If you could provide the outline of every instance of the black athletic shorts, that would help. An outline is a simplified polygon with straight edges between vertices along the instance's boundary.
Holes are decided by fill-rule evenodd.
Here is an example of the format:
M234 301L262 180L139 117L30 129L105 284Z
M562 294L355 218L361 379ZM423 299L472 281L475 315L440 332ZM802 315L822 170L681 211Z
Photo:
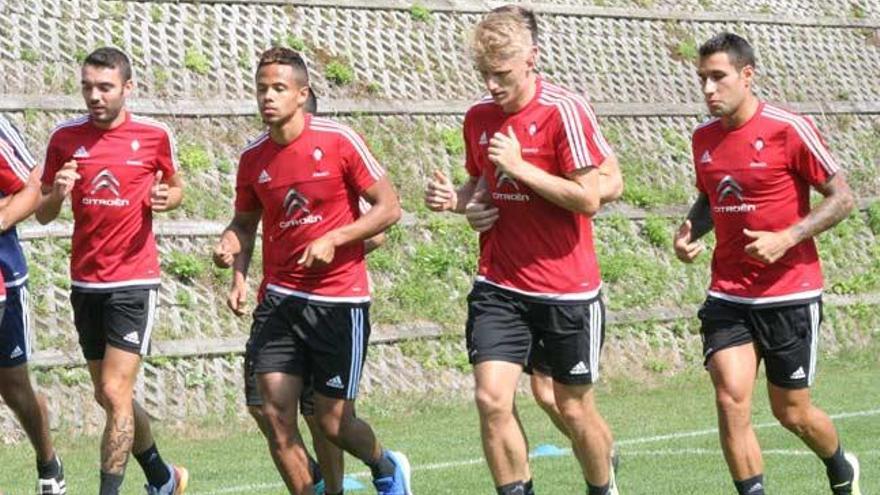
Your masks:
M157 302L157 288L139 288L121 289L110 292L86 292L73 288L70 297L74 314L74 321L85 360L98 360L103 359L107 343L120 349L144 356L149 352L151 335L155 319Z
M310 380L315 391L328 397L352 400L356 398L370 333L369 312L369 303L326 303L268 291L254 312L249 353L255 374L280 372L303 377L304 381Z
M552 369L547 359L546 351L543 339L534 339L524 368L524 371L528 374L532 374L537 373L548 376L552 375Z
M263 400L258 389L256 377L253 367L249 352L245 353L243 372L244 370L244 393L247 406L252 406L259 407L263 405ZM304 416L313 416L315 411L314 398L314 389L310 382L304 385L300 398L300 413ZM246 347L250 348L250 341Z
M468 297L468 314L466 330L467 347L471 364L494 360L515 363L527 367L530 356L535 349L533 342L542 341L541 368L561 384L593 384L599 377L600 353L604 338L604 306L600 295L588 301L559 302L534 299L489 284L477 282Z
M701 333L703 344L704 364L708 365L714 353L724 349L754 342L765 364L767 379L774 385L789 389L799 389L811 386L815 377L819 330L822 317L822 300L794 304L757 307L730 302L709 296L697 314L701 322Z

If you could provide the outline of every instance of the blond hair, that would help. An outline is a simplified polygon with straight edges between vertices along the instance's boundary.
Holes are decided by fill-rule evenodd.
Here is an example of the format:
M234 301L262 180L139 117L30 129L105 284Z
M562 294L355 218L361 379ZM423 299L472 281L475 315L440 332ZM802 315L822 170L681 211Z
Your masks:
M488 14L479 22L474 30L471 42L471 51L473 59L480 65L487 63L501 62L526 53L532 48L533 44L530 27L522 15L516 12L508 11L493 11Z

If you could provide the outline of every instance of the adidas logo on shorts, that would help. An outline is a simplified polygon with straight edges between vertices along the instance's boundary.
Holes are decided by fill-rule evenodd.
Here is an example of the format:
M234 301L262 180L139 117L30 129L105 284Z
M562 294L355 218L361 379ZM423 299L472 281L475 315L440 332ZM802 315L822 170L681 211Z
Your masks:
M123 339L127 342L138 345L140 344L140 341L138 333L136 331L132 331L124 336Z
M24 353L20 346L16 346L12 352L9 357L10 359L14 359L19 357L23 355Z
M796 371L791 374L790 379L796 380L805 378L806 376L805 372L803 367L801 365Z
M585 375L590 374L590 371L583 361L579 361L569 372L570 375Z
M344 388L344 385L339 375L337 375L332 378L326 382L326 385L333 388L342 389Z

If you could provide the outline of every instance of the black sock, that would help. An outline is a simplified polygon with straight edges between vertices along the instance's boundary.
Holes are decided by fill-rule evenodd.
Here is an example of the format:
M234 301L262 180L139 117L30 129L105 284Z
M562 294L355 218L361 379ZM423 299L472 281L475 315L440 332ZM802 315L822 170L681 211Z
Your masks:
M310 473L313 479L313 484L316 484L323 480L322 474L319 465L309 454L308 459ZM327 495L333 495L332 493Z
M102 472L100 474L100 486L99 495L119 495L120 490L124 479L124 474L113 474Z
M854 475L852 467L844 456L843 447L839 445L835 452L830 458L821 458L826 467L826 472L832 488L836 485L852 481ZM845 488L851 490L851 486Z
M524 482L520 481L519 481L496 487L497 495L524 495L526 490Z
M37 467L38 475L40 479L51 479L56 477L60 473L61 467L60 463L58 459L57 455L53 455L52 459L45 463L41 463L37 460Z
M764 495L763 475L759 474L751 478L738 481L734 480L734 484L739 495Z
M587 495L607 495L609 492L609 483L601 486L596 486L591 484L587 481Z
M535 495L533 484L533 481L530 479L526 481L525 480L524 485L525 491L525 495Z
M371 470L373 478L377 479L385 477L393 476L396 467L387 454L387 451L383 451L379 459L373 463L365 463Z
M155 443L141 453L134 454L134 456L141 467L150 485L158 488L164 486L170 478L170 473L168 467L162 459L155 444Z
M329 492L325 492L325 495L344 495L344 490L334 493Z

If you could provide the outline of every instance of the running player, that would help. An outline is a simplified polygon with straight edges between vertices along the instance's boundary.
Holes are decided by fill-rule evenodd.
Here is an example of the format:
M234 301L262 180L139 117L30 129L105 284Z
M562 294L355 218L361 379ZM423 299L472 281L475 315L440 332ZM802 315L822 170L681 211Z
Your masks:
M36 453L38 474L37 493L44 495L66 494L66 488L62 464L55 452L49 429L46 398L35 392L31 384L27 363L30 356L31 342L27 279L28 274L26 262L14 225L34 213L40 199L40 182L34 159L27 149L20 134L6 119L0 117L0 220L0 271L6 282L0 285L4 292L5 310L0 325L0 395L17 416Z
M233 256L236 284L244 284L247 268L243 254L252 249L258 222L264 222L263 249L264 274L248 352L253 364L269 430L270 452L291 494L314 494L314 482L297 424L297 403L305 382L311 382L315 390L315 415L324 434L334 443L369 465L377 491L382 494L410 494L408 461L404 455L382 449L368 424L353 413L369 332L369 288L364 260L364 240L386 229L399 219L400 211L394 188L357 133L342 125L304 112L309 90L308 71L300 55L286 48L271 48L262 54L256 72L257 103L268 130L249 145L240 156L234 218L220 239L226 253ZM358 214L358 198L363 195L373 206L365 215ZM245 299L239 294L237 304Z
M107 420L101 444L101 495L118 495L131 451L146 474L148 494L177 495L184 492L189 477L185 469L163 462L151 434L148 415L133 398L133 389L141 361L149 349L160 277L157 250L152 230L152 213L173 210L181 203L183 183L175 160L173 139L167 127L153 120L133 115L124 106L134 86L129 58L116 48L98 48L85 59L81 73L81 89L89 114L60 124L50 136L42 180L42 200L35 217L44 225L56 218L65 199L70 196L74 219L71 261L72 290L71 299L79 340L95 388L97 401L106 410Z
M545 412L559 431L568 437L569 433L557 407L553 390L553 381L545 353L543 341L539 340L533 343L524 371L530 375L530 383L533 396L536 402ZM470 225L478 232L483 232L492 227L497 219L498 209L483 193L479 193L480 187L476 199L468 202L464 213ZM621 196L623 189L623 181L617 159L603 161L598 170L601 201L603 205L615 201ZM452 198L455 193L454 186L443 174L439 174L429 184L426 196L427 206ZM537 19L533 11L518 5L506 5L495 9L492 12L510 12L520 16L529 28L533 44L538 48L539 31ZM618 455L612 451L612 456L615 472L618 464ZM611 431L606 429L607 440L611 443Z
M753 49L746 40L732 33L721 33L700 46L698 74L708 109L713 118L695 128L692 144L698 198L674 238L676 257L690 264L705 247L697 241L714 227L717 240L713 255L709 295L699 312L705 364L714 385L722 449L739 495L764 494L763 466L760 447L750 421L752 393L760 360L765 363L770 403L775 417L824 461L833 494L859 494L859 465L855 456L842 450L838 435L829 417L811 403L810 388L814 383L822 308L823 277L813 237L836 225L852 211L854 200L844 174L829 152L811 120L758 99L752 90L756 70ZM811 209L810 187L825 197Z
M599 132L590 107L582 98L543 80L535 73L536 51L528 23L517 13L504 11L489 13L476 27L472 45L474 59L490 95L474 105L465 117L466 166L471 179L451 197L426 198L433 209L463 212L483 179L489 196L499 211L493 227L482 234L478 279L469 297L467 343L476 381L476 400L480 416L483 447L499 494L528 493L531 483L524 435L515 416L513 402L517 383L533 341L544 340L558 408L575 447L590 494L616 493L610 462L610 439L605 436L606 426L595 406L592 384L599 376L599 357L604 331L599 273L592 242L591 217L600 206L598 165L615 158Z
M309 455L309 460L317 495L343 495L344 463L343 451L327 439L321 430L314 415L314 389L309 383L304 389L300 398L300 411L306 422L311 434L317 462ZM256 379L251 361L246 352L244 369L245 381L245 395L248 411L255 420L265 437L269 438L269 425L262 413L263 401L257 388ZM241 278L233 277L233 285L226 303L235 314L240 316L244 314L244 303L247 293L247 286ZM213 258L216 265L221 268L231 268L236 258L229 251L226 243L221 242L215 247ZM383 232L365 241L365 255L383 244L385 239ZM307 114L315 115L317 111L317 99L311 88L304 109ZM245 276L253 251L253 243L248 250L239 253ZM360 212L365 214L371 205L365 200L360 200Z

